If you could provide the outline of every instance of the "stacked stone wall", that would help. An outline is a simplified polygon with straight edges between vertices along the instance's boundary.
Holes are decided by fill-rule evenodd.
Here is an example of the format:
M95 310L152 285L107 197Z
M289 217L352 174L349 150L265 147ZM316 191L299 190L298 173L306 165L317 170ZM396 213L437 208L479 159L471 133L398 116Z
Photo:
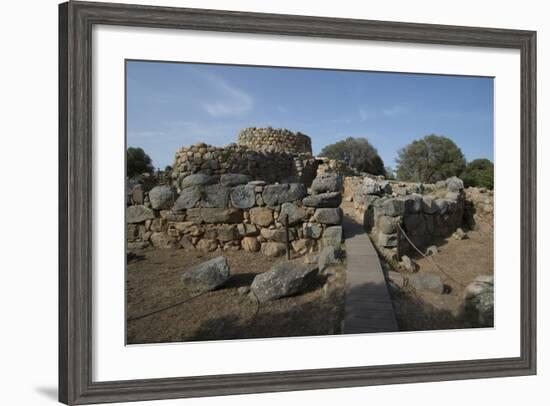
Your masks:
M261 128L251 127L243 130L239 133L238 140L238 144L253 150L260 151L265 151L273 153L305 154L312 155L311 141L310 137L299 132L293 132L285 129Z

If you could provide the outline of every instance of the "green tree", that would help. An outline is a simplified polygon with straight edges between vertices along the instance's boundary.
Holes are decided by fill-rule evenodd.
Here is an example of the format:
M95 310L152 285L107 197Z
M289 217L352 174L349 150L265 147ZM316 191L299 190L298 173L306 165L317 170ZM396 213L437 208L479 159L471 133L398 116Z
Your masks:
M343 161L352 167L359 171L375 175L385 175L384 164L376 149L371 145L367 139L363 138L355 138L349 137L344 140L325 146L320 154L322 156Z
M494 165L489 159L476 159L470 162L469 162L461 176L465 186L468 187L482 187L493 190L494 186Z
M450 139L446 137L432 134L415 141L401 149L398 153L396 175L399 180L408 181L430 183L434 183L452 176L460 176L464 169L466 164L464 156L459 147Z
M133 177L145 173L152 173L154 169L152 163L152 159L146 154L142 148L138 147L129 147L127 150L127 177Z

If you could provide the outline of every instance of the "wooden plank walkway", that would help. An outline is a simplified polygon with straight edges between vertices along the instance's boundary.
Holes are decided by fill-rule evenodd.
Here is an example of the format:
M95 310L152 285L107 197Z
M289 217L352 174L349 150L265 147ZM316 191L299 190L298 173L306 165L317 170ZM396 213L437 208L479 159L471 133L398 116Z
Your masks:
M347 216L344 216L343 224L347 258L345 315L343 327L343 334L356 333L391 332L398 331L397 322L378 255L368 236L361 225L357 223Z

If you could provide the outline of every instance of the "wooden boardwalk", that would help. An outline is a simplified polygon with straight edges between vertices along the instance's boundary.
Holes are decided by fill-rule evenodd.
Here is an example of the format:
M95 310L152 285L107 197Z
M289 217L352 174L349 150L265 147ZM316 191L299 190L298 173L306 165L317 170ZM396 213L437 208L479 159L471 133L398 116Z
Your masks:
M346 292L345 313L343 333L365 333L398 331L397 323L379 258L370 239L361 225L352 220L348 216L344 216L343 225L347 256Z

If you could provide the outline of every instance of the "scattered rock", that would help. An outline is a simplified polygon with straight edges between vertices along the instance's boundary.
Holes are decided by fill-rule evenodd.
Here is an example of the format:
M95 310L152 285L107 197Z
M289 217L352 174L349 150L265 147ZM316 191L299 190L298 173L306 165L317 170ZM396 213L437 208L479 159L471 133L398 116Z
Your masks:
M438 247L434 245L430 246L426 249L425 255L428 256L434 255L438 253L439 251Z
M314 219L319 223L331 225L341 224L343 214L341 208L319 208L315 210Z
M283 261L274 265L269 271L256 276L251 286L251 289L260 302L264 302L300 293L310 287L317 277L318 271L316 267L302 265L295 262L289 262Z
M457 229L452 235L453 238L457 240L462 240L467 238L467 234L464 232L462 228L457 228Z
M182 273L181 280L185 287L190 290L199 293L213 290L225 284L230 278L230 269L226 257L220 256L202 263Z
M444 294L444 286L441 280L441 278L435 275L425 274L413 274L408 277L408 282L415 290L420 291L427 291L438 294Z
M463 293L464 315L466 320L472 325L478 327L484 327L493 326L494 322L494 281L492 275L480 275L471 283L466 286Z
M320 208L334 208L339 207L342 201L341 193L337 192L327 192L329 193L324 193L313 195L308 196L303 199L303 204L304 206Z
M146 220L155 218L154 212L150 209L142 205L137 205L133 206L126 207L126 223L138 223L145 222Z
M404 270L409 272L414 273L418 271L418 264L413 260L409 257L405 255L403 255L400 262L400 267Z

